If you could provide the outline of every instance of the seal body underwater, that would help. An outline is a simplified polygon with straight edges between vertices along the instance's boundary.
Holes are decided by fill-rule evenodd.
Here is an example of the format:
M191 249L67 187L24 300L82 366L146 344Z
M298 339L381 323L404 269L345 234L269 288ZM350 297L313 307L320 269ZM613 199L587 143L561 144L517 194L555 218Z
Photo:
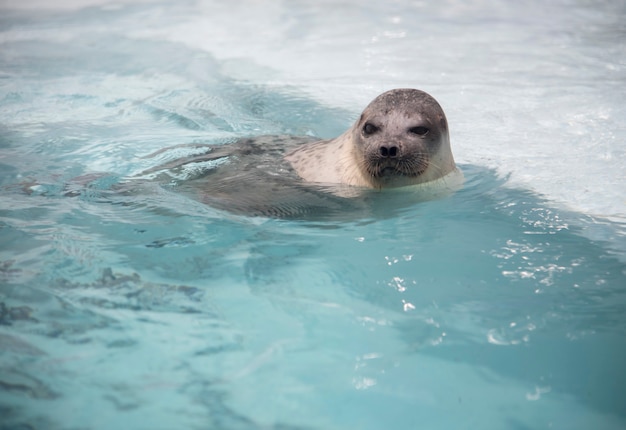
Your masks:
M423 91L412 89L396 89L381 94L369 104L352 127L336 138L328 140L317 140L307 137L277 136L263 136L241 139L231 144L215 145L197 145L205 147L201 154L185 157L145 171L141 176L168 181L168 185L210 206L240 214L295 218L324 213L340 214L373 209L376 190L434 183L443 179L443 188L458 186L459 180L445 181L449 176L462 176L456 167L451 151L447 120L442 109L435 99ZM191 175L179 175L182 170L193 171Z

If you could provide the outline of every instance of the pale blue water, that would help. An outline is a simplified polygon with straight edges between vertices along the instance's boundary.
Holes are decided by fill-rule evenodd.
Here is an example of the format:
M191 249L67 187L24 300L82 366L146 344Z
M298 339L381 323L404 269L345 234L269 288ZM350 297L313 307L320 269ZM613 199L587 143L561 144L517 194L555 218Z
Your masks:
M493 3L421 5L401 2L385 5L239 2L231 6L189 2L78 6L68 3L51 10L0 3L0 429L626 429L626 265L624 215L624 26L625 10L615 2ZM342 132L383 87L412 86L428 90L440 100L451 121L453 150L467 180L463 189L448 198L405 206L396 203L402 194L385 197L388 206L354 219L278 220L228 214L149 183L132 195L114 192L115 181L164 161L141 157L163 148L184 143L223 143L242 136L283 133L329 137ZM406 58L406 46L423 46L424 41L445 48ZM107 173L87 189L72 179L96 172ZM259 51L276 66L272 69L259 58Z

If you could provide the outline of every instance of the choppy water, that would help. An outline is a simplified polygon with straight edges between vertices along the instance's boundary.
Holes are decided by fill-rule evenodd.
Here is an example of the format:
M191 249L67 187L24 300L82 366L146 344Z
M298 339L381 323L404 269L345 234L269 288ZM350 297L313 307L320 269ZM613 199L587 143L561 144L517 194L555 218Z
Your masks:
M626 282L624 234L624 7L618 2L472 2L339 4L312 2L239 3L165 2L42 6L35 3L0 3L0 429L97 429L240 429L285 428L334 429L490 428L621 429L626 425ZM153 184L144 184L134 193L115 193L114 183L164 160L144 157L168 146L193 143L225 143L242 136L269 134L335 136L349 126L369 100L387 88L408 86L428 90L442 103L451 125L453 150L468 182L450 198L408 205L395 204L402 194L385 197L388 207L350 219L280 220L230 214ZM74 178L104 172L87 188Z

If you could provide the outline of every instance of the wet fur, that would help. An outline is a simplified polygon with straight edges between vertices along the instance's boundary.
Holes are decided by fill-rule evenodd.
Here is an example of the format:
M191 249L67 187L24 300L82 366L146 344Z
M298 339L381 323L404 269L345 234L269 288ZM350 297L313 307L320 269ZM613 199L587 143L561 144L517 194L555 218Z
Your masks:
M309 182L333 184L343 184L377 189L413 185L436 180L455 170L455 164L450 148L448 127L445 115L436 100L426 93L412 89L397 89L384 93L369 104L357 122L347 131L335 139L307 144L288 153L286 158L301 178ZM390 140L398 148L399 156L392 158L381 157L379 151L380 145ZM408 136L406 130L416 126L428 127L428 134L422 137ZM369 122L376 123L379 136L364 135L363 126Z

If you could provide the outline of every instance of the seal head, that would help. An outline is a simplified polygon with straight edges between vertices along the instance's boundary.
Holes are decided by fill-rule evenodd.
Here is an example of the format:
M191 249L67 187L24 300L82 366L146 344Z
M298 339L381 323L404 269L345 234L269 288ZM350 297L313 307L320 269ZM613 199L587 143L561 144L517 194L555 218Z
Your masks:
M374 188L388 188L419 184L441 178L456 169L450 146L447 120L441 107L433 97L422 91L414 89L396 89L381 94L366 107L359 119L350 129L336 139L308 144L287 154L286 159L305 181L325 183L336 183Z

